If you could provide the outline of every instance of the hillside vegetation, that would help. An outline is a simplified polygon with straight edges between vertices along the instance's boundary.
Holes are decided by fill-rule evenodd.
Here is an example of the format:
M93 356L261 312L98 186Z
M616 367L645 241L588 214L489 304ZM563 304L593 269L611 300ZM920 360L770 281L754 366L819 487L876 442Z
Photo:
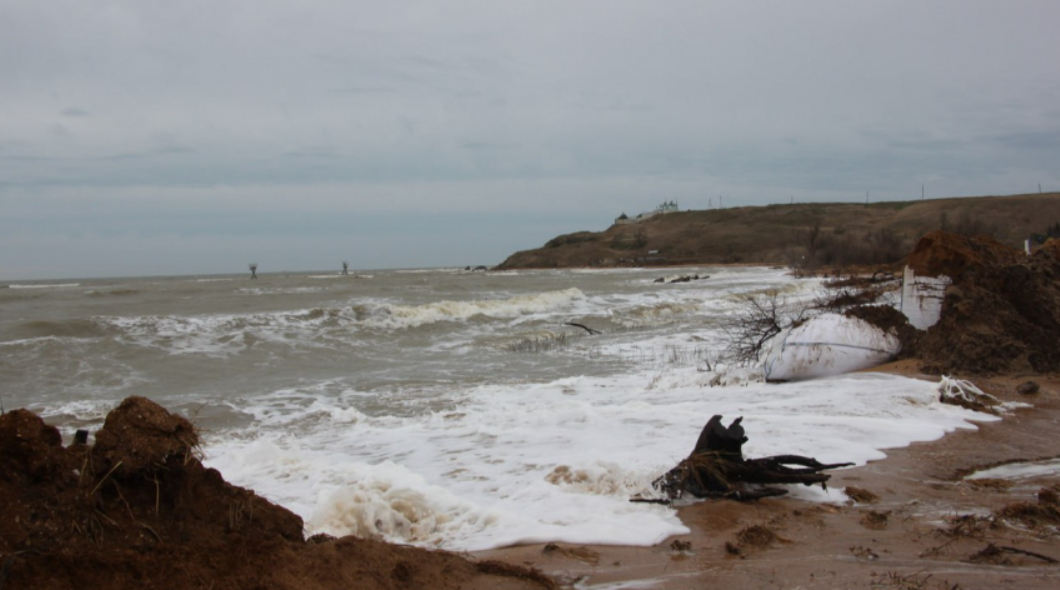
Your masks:
M815 267L894 263L900 261L926 232L939 228L963 235L988 234L1003 243L1020 249L1028 237L1060 234L1060 193L952 198L935 200L864 203L812 203L675 212L651 217L638 223L612 226L601 232L582 231L553 238L540 248L518 252L509 257L496 269L680 265L730 263L782 264L811 270Z

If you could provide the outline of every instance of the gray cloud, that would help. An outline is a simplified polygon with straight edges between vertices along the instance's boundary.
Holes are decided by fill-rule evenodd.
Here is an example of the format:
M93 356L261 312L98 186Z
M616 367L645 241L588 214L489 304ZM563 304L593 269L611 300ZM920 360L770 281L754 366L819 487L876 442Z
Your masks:
M252 250L257 239L307 248L315 228L340 250L344 227L350 244L369 234L397 266L468 263L467 249L440 250L437 243L474 244L480 261L496 262L513 250L536 246L559 232L603 228L619 211L638 212L674 197L687 207L705 207L723 195L726 204L765 204L790 200L850 200L918 197L921 183L934 196L1013 193L1060 185L1060 73L1052 62L1060 47L1051 28L1060 18L1060 4L1046 0L1002 4L986 0L867 3L826 0L715 5L696 1L487 2L459 0L442 3L317 2L183 3L112 1L106 10L74 0L0 2L1 103L0 280L18 277L13 252L51 252L77 235L109 253L147 226L167 228L138 243L179 270L187 267L179 255L234 239ZM419 241L402 227L449 231L451 239ZM124 275L159 270L130 264ZM36 265L61 275L61 263Z

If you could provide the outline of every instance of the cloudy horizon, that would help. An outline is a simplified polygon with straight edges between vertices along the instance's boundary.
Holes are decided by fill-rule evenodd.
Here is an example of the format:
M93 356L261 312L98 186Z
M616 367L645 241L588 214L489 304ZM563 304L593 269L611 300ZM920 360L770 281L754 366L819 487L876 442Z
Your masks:
M489 265L565 232L605 229L620 212L635 214L674 199L684 209L815 201L881 201L932 198L1060 190L1060 44L1052 28L1060 19L1060 3L1048 1L806 2L469 1L419 2L142 1L4 0L0 10L0 281L77 277L237 273L256 260L264 271L336 269L346 259L354 269Z

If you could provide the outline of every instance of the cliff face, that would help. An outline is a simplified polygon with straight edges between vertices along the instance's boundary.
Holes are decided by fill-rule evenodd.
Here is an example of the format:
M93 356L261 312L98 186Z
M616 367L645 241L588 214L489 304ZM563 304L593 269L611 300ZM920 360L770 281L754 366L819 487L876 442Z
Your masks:
M639 223L613 226L601 232L583 231L556 237L542 247L513 254L497 269L737 263L785 264L795 266L883 264L896 262L909 253L922 235L936 228L967 235L988 234L1012 248L1022 248L1024 238L1043 233L1060 220L1060 193L996 197L982 197L864 204L848 203L813 203L679 212L656 216Z

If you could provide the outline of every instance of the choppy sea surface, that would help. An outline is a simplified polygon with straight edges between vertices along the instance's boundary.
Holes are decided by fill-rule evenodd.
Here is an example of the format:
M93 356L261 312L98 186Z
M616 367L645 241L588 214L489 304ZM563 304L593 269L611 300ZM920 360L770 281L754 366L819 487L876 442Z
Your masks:
M129 395L143 395L193 420L203 430L205 462L234 484L248 487L304 517L308 533L351 534L456 550L476 550L519 543L552 541L648 545L687 531L672 508L627 501L689 453L703 424L713 415L744 416L749 457L796 452L827 462L866 462L884 457L884 450L938 437L987 417L937 401L937 384L869 372L798 383L766 384L755 369L725 366L724 320L741 311L741 297L777 288L792 301L812 299L821 287L815 280L794 280L778 268L706 268L473 272L454 269L372 271L343 276L333 273L264 274L258 281L244 276L161 277L16 283L0 289L0 401L7 410L24 406L41 414L69 440L76 428L99 429L107 412ZM799 487L792 491L810 501L843 501L842 491ZM682 283L655 282L679 274L710 278ZM603 332L594 335L570 322Z

